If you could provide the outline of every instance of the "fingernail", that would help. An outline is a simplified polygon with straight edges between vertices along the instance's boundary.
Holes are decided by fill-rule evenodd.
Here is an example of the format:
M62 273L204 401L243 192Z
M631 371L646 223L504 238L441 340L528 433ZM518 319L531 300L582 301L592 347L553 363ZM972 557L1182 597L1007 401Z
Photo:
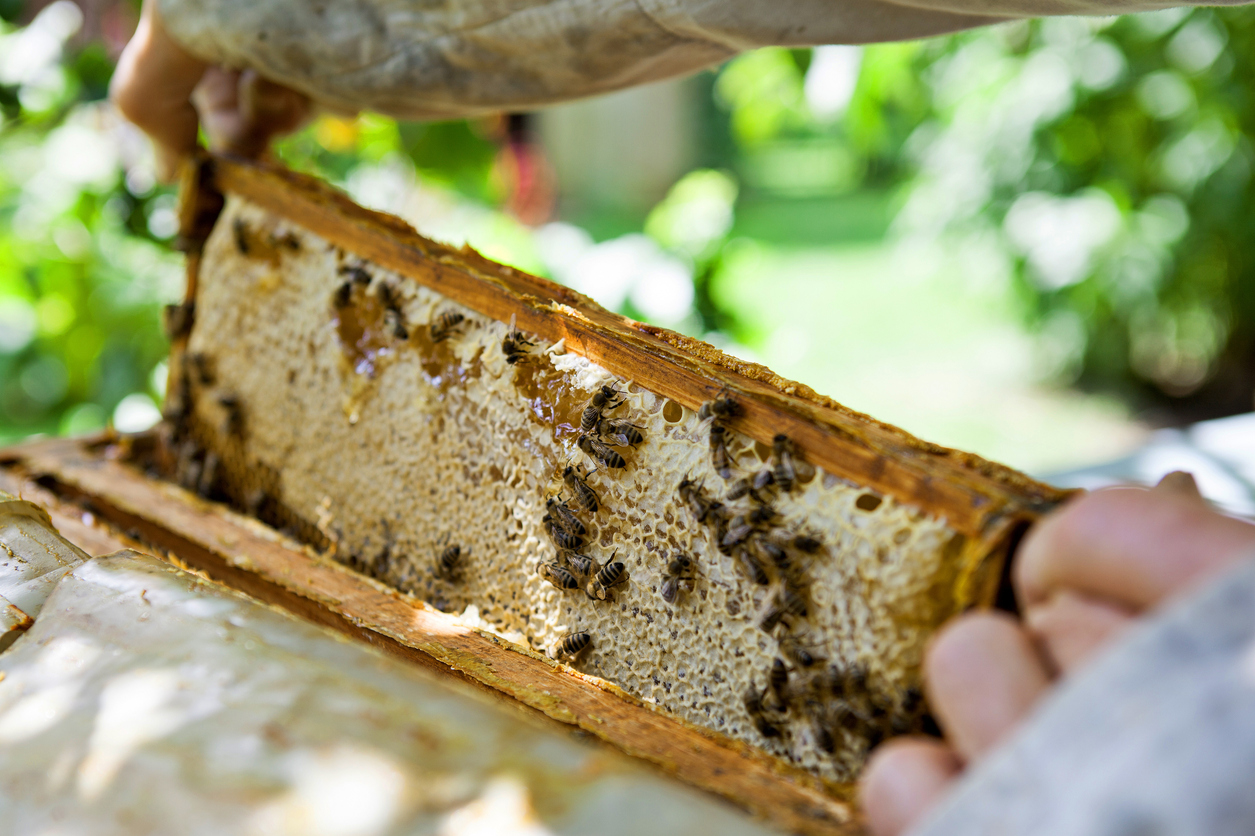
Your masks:
M1193 498L1202 499L1202 495L1192 474L1186 471L1173 471L1162 477L1153 490L1157 492Z

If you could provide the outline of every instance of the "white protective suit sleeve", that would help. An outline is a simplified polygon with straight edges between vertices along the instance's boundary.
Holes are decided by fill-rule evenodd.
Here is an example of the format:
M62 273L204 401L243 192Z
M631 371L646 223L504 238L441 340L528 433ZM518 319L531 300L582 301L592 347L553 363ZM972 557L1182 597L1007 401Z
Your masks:
M1219 579L1139 623L1130 633L1049 694L1007 741L967 773L912 836L1250 836L1255 830L1255 561L1255 554Z
M232 69L254 69L264 77L307 94L318 103L342 111L372 110L401 119L455 118L502 110L525 110L682 75L722 62L741 51L767 45L853 44L921 38L1013 19L1049 15L1108 15L1181 5L1160 0L832 0L157 0L168 30L191 54Z

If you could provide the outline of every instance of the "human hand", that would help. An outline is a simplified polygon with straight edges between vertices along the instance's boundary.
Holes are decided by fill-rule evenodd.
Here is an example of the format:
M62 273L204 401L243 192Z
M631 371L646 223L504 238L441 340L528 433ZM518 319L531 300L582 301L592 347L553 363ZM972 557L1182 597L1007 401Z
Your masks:
M153 139L159 176L164 180L174 179L180 160L196 148L198 126L203 126L211 149L249 156L262 155L274 137L294 130L307 120L312 110L308 97L262 78L250 70L239 72L212 66L185 51L166 31L153 0L145 0L137 30L121 55L110 86L110 98L121 113Z
M982 759L1028 715L1037 701L1061 678L1081 667L1142 614L1218 574L1255 548L1255 526L1215 512L1200 498L1192 481L1174 474L1155 489L1119 488L1099 491L1074 500L1034 528L1021 547L1012 574L1023 620L996 613L975 613L958 618L936 636L925 657L925 682L929 701L947 739L899 738L877 749L865 771L860 795L870 830L876 836L897 836L918 821L968 766Z

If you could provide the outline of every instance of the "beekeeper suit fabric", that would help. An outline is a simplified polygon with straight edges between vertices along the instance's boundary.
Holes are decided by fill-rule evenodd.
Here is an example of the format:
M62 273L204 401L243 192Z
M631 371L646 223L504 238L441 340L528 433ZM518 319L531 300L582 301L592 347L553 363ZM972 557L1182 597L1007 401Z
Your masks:
M1106 0L919 0L907 3L875 0L257 0L157 0L168 30L187 50L201 58L235 69L252 69L267 78L303 92L321 104L347 112L369 109L398 118L454 118L501 110L524 110L686 74L721 62L741 51L767 45L855 44L920 38L1013 19L1045 15L1106 15L1181 5L1140 0L1121 4Z

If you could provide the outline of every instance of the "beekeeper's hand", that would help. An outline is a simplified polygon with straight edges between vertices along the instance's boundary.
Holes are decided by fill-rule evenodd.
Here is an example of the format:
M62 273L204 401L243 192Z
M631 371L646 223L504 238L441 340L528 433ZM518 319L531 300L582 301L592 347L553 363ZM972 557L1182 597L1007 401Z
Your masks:
M124 116L144 131L153 140L160 177L168 180L174 178L179 161L197 146L198 128L203 126L210 149L255 157L261 155L274 137L295 130L310 116L311 108L306 96L263 79L252 71L236 72L208 65L179 46L166 32L153 0L145 0L138 28L120 58L110 86L110 98Z
M1080 668L1144 613L1191 590L1255 550L1255 526L1215 512L1200 498L1190 478L1175 473L1153 490L1122 488L1099 491L1074 500L1034 528L1019 552L1013 574L1022 620L1006 614L980 613L958 617L934 639L925 657L925 681L929 702L947 738L898 738L877 749L864 774L860 798L874 836L898 836L920 819L970 763L978 762L1031 713L1035 704L1059 679Z

